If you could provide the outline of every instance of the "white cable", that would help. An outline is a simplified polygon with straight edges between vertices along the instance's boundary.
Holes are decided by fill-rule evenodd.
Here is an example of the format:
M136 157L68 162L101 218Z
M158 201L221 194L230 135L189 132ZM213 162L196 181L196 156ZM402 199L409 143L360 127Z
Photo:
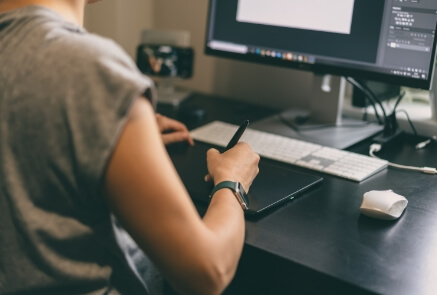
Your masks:
M416 149L420 149L424 148L430 143L431 143L432 140L437 141L437 136L433 135L435 136L431 136L433 137L429 139L419 143L415 146Z
M428 174L432 175L437 174L437 170L436 168L428 167L418 167L402 165L389 162L388 163L389 166L401 169L419 171ZM369 153L371 157L378 158L374 153L380 151L381 149L381 145L379 144L372 144L369 148Z

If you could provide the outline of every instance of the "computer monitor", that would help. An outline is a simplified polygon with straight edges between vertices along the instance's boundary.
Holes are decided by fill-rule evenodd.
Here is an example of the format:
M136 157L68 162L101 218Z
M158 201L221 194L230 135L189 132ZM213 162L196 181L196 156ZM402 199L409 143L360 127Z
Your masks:
M230 0L224 1L210 0L205 52L212 55L292 68L314 72L314 92L308 97L313 100L311 104L310 116L321 118L325 122L341 125L341 112L345 83L344 79L333 79L337 83L329 88L329 74L340 77L352 77L417 88L430 89L432 81L436 51L437 0L277 0ZM351 137L345 130L336 128L336 136L329 135L334 143L326 143L332 146L343 148L353 144L356 139L347 139L345 143L335 144L339 139L335 136ZM327 134L326 129L314 134L315 142L321 133ZM353 128L350 133L359 133L359 129Z

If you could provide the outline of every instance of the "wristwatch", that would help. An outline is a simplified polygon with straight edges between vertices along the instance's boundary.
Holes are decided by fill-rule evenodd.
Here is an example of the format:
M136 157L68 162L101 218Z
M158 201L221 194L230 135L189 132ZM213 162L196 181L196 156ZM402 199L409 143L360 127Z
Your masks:
M214 194L214 193L221 189L226 188L228 188L232 190L240 205L244 211L248 210L249 206L247 194L244 189L240 182L227 181L223 181L223 182L218 183L213 189L210 195L211 199Z

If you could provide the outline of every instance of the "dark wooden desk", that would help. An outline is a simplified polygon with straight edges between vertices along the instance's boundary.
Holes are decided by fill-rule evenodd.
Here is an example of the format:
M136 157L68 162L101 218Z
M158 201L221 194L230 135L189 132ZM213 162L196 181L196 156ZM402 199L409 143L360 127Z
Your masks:
M437 176L429 175L390 168L360 183L350 181L298 167L286 166L292 169L322 176L325 180L322 184L293 201L258 220L248 220L244 250L236 276L225 294L412 294L437 294ZM276 111L195 94L186 104L203 106L207 112L205 120L194 125L217 119L238 124L244 119L255 120ZM360 215L359 210L363 193L372 190L391 189L407 198L409 203L402 217L396 221L380 221ZM417 140L407 136L402 142L389 151L381 152L379 156L394 162L408 165L437 167L437 147L435 143L420 151L414 149ZM363 143L351 148L354 152L367 153L369 143Z

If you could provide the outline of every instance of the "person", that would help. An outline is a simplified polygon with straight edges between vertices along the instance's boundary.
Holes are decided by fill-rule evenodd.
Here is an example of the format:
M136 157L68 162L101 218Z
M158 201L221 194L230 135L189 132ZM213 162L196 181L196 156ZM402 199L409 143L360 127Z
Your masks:
M181 140L193 144L186 127L182 123L155 113L153 108L154 90L152 81L139 72L135 64L122 49L110 40L89 33L82 27L84 10L88 0L0 0L0 294L153 294L154 277L140 278L118 243L124 237L114 231L113 217L119 222L173 288L181 294L220 294L233 278L243 248L245 227L243 210L230 189L221 189L214 194L205 214L200 216L181 181L164 146ZM235 147L223 153L213 149L208 150L206 157L208 172L215 185L223 181L239 181L247 191L257 174L259 157L246 143L238 143Z

